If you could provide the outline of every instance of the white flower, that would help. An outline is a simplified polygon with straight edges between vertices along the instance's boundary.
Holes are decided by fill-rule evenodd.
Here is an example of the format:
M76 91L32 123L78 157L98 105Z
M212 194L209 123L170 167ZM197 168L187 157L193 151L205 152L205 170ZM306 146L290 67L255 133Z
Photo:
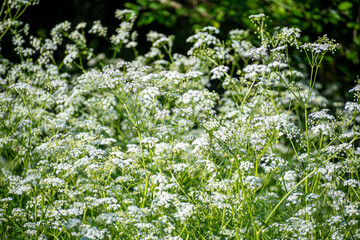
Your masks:
M107 32L107 27L102 26L101 21L99 20L95 21L94 20L92 28L89 31L89 33L96 34L100 36L106 36Z
M284 177L284 181L295 181L297 177L297 173L295 171L291 170L289 171L288 171L285 173L283 179Z
M208 32L212 34L219 34L220 30L219 32L219 29L213 26L207 26L205 27L200 31L204 32Z
M118 214L110 213L101 213L100 215L96 217L95 221L101 224L111 225L112 224L117 223L115 222L119 221L119 216Z
M165 109L162 110L157 112L156 113L154 116L155 119L158 120L162 120L166 119L170 117L170 111Z
M261 186L262 182L260 178L259 177L251 176L252 175L248 176L245 179L245 183L251 188L256 188Z
M138 45L137 42L133 41L129 41L131 42L127 43L125 47L128 48L134 48Z
M17 34L14 36L13 35L12 41L15 46L21 46L25 41L21 35Z
M196 140L192 142L192 146L193 145L197 147L205 147L209 145L209 143L207 139L205 138L197 138Z
M179 101L184 104L195 103L196 103L204 99L202 92L198 90L189 90L189 91L185 93L180 97Z
M279 30L281 31L276 32L275 38L277 39L279 46L276 48L274 49L278 49L276 51L286 47L288 45L293 46L291 45L296 45L296 47L298 47L300 43L298 40L300 37L301 30L300 29L291 27L292 28L286 27L284 27Z
M345 180L343 183L344 186L352 186L350 187L356 188L360 186L360 182L355 179L347 179L349 180Z
M82 221L80 219L76 218L71 218L73 219L69 219L67 222L66 221L64 225L67 230L72 229L78 227L81 223Z
M359 92L360 90L360 84L357 85L353 88L350 90L348 91L351 92Z
M266 45L264 44L262 45L261 46L257 48L251 49L250 54L253 58L253 59L257 59L268 55L268 49Z
M155 146L155 144L160 140L154 137L147 137L142 139L141 140L141 144L143 144L147 147L151 148Z
M211 70L212 75L211 78L212 80L216 79L220 79L225 76L228 71L229 71L229 67L223 65L219 65L221 66L218 66Z
M139 219L144 216L145 216L141 209L138 207L134 205L131 205L127 207L127 210L130 215L135 218Z
M282 50L286 49L287 46L285 45L280 45L282 46L277 46L277 47L270 50L272 52L282 51ZM270 67L270 64L269 65Z
M243 161L241 162L240 163L240 167L239 165L240 170L247 172L253 169L254 168L254 164L252 162L248 161Z
M77 58L79 53L77 47L74 45L67 45L68 50L67 48L68 53L64 59L63 61L65 65L69 65L71 63Z
M190 43L194 43L194 44L188 52L188 55L191 55L195 53L195 51L204 47L211 45L215 45L220 44L220 40L214 36L206 32L199 32L194 35L190 36L186 41Z
M306 43L300 47L302 47L302 48L306 50L313 51L315 53L319 53L326 52L330 50L330 45L328 44L311 43L310 43Z
M42 179L42 182L52 187L56 187L58 188L65 184L65 181L63 179L56 177L50 177Z
M11 88L12 88L18 91L19 90L23 90L30 91L31 89L31 85L27 83L19 82L17 83L16 83L12 85L11 84Z
M335 117L327 113L331 110L327 109L322 109L322 110L309 114L309 119L316 120L323 120L334 121L335 119Z
M136 13L134 11L127 9L119 10L118 8L115 12L115 17L120 20L121 20L127 16L130 16L129 19L125 19L127 20L134 21L136 18Z
M159 48L163 47L165 44L170 45L172 44L171 38L169 37L162 37L158 39L153 43L153 45L154 47Z
M325 36L319 38L318 40L313 43L305 43L300 47L307 51L310 51L316 54L323 53L329 51L333 52L338 48L339 44L335 43L335 40L329 39L326 34Z
M249 34L248 30L238 29L234 29L229 32L229 36L232 40L236 40L239 41L245 39Z
M344 210L345 216L353 217L354 216L359 216L360 214L359 207L360 205L357 203L352 203L345 205L345 209Z
M186 222L189 217L193 214L195 206L193 204L184 202L180 202L182 203L176 204L177 210L177 211L174 215L175 218L179 219L182 223Z
M174 199L176 199L176 195L171 193L169 193L165 191L162 191L158 192L155 198L152 202L152 207L157 208L155 207L160 207L169 208L171 205Z
M105 231L103 230L100 231L97 227L92 227L90 228L86 228L81 231L81 233L83 236L92 240L97 240L104 239L105 237Z
M153 224L149 223L139 222L141 223L135 223L134 225L139 229L144 230L156 228L155 227Z
M85 22L81 22L77 24L76 29L78 30L87 28L86 27L87 23Z
M151 30L146 36L147 36L147 40L151 42L155 42L157 40L161 38L166 38L166 35L165 35L161 33L159 33L155 31Z
M249 16L249 19L260 19L265 18L265 15L261 13L260 14L256 14L252 15Z
M345 107L345 109L349 111L350 112L360 112L360 104L355 102L346 102Z

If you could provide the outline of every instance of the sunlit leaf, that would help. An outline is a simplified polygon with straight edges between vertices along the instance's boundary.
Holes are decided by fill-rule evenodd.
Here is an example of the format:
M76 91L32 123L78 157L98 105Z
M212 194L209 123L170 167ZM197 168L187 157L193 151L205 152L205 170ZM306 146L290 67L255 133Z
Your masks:
M345 11L351 8L353 5L351 2L347 1L345 1L341 2L338 6L338 9L342 11Z

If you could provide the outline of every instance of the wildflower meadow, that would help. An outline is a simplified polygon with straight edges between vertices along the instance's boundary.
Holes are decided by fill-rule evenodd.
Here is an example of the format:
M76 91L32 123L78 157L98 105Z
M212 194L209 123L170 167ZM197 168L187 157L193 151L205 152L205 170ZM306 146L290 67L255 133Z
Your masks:
M269 18L262 13L248 16L256 30L233 29L223 38L216 27L210 26L198 30L184 40L191 46L185 55L173 51L174 36L150 30L146 36L151 46L145 54L138 53L138 33L133 29L138 16L130 9L114 10L119 27L113 33L97 19L90 25L83 22L76 24L67 21L56 24L46 38L29 34L30 25L21 21L21 14L35 4L39 4L38 0L4 0L0 8L0 239L55 239L59 240L72 239L88 240L109 239L161 239L165 240L196 239L360 239L360 146L360 79L354 79L354 87L347 91L353 95L353 101L335 102L323 96L318 89L317 75L323 59L331 56L340 47L341 39L335 41L324 35L313 42L301 42L301 29L290 26L272 26ZM107 42L111 55L97 52L90 47L88 38L98 38ZM293 56L295 52L305 58L306 62L299 62ZM16 57L6 56L11 48ZM63 54L62 60L57 58L59 51Z

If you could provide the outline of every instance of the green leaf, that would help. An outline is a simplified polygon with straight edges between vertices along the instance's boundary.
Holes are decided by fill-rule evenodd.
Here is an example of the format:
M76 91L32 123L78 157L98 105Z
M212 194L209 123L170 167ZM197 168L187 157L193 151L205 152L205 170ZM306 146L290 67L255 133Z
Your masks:
M130 9L134 11L137 15L139 14L139 10L140 6L132 3L127 2L127 3L124 4L124 6L128 9Z
M351 2L347 1L345 1L341 2L338 6L338 9L342 11L345 11L351 8L353 5Z
M328 17L330 22L333 24L337 24L340 20L341 22L341 18L340 16L336 10L330 10Z
M356 37L356 39L355 37L353 41L356 45L360 46L360 37Z
M359 30L360 28L360 24L355 22L347 22L346 25L348 28L351 28L355 30Z
M152 2L148 5L150 9L154 10L158 10L164 7L162 4L154 2Z
M155 19L155 17L151 14L144 14L140 20L139 20L138 24L139 26L148 25L152 23Z
M150 3L146 0L137 0L137 3L141 5L142 6L146 6Z
M318 14L313 14L312 17L314 20L318 20L322 18L322 16Z

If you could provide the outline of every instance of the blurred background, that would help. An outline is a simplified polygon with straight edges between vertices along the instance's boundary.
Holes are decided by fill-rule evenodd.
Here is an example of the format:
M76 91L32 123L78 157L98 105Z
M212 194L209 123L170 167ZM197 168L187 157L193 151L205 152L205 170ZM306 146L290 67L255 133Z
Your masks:
M334 55L328 54L319 72L318 82L322 84L322 93L334 101L347 99L351 100L352 96L348 92L354 85L360 70L359 56L360 52L360 0L347 1L339 0L305 0L301 1L289 0L160 0L95 0L89 1L79 0L46 1L41 0L39 5L30 7L21 18L22 21L30 23L32 34L44 37L48 37L52 27L58 23L67 20L75 25L80 22L87 22L89 28L94 20L101 20L104 26L108 26L110 35L118 26L119 22L114 16L115 9L131 9L138 13L138 19L136 28L139 34L138 43L138 50L140 54L146 53L150 46L146 39L146 33L153 30L169 35L175 35L174 52L185 54L189 48L185 40L194 33L195 29L210 25L220 28L223 38L232 29L255 29L247 17L252 14L264 13L270 18L269 29L279 26L298 27L302 32L301 41L315 41L320 36L327 34L329 38L334 39L341 44L341 48ZM92 47L99 53L108 51L108 46L95 39L90 42ZM292 56L301 60L304 56L298 55ZM333 91L327 91L330 87Z

